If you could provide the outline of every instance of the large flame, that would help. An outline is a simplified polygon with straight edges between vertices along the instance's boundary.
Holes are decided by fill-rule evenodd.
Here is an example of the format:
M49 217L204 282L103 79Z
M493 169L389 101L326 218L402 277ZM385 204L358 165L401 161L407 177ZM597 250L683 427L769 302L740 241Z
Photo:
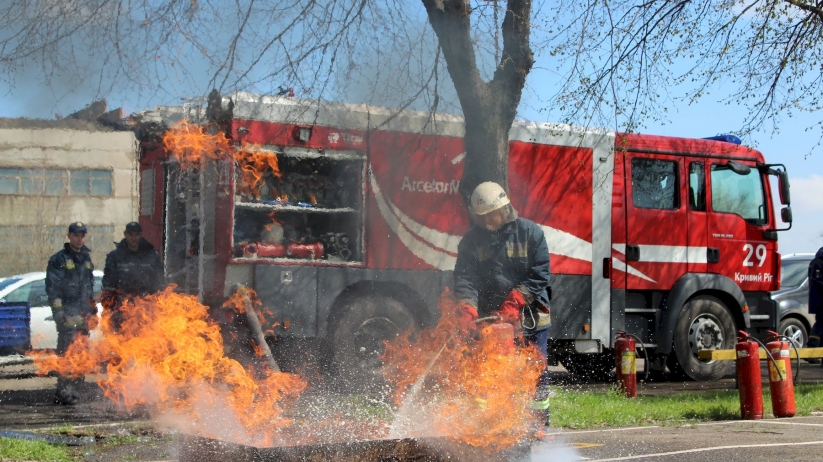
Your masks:
M454 321L457 302L448 291L440 297L441 320L438 325L414 336L402 335L386 344L383 373L394 388L393 400L400 406L393 423L377 420L358 421L345 415L334 414L295 423L284 413L307 387L306 380L296 375L265 370L251 371L223 355L223 341L218 326L208 321L207 309L192 296L179 294L171 287L155 295L125 301L120 307L125 319L119 331L113 330L108 300L101 323L102 339L94 343L84 336L77 337L63 357L34 356L40 375L53 371L69 376L104 373L98 383L107 398L128 410L143 409L157 419L180 430L211 438L255 445L309 444L357 439L439 436L495 452L525 440L534 421L528 409L543 362L536 348L513 345L511 329L501 324L487 324L470 334L460 333ZM251 303L264 321L252 291L231 297L225 304L242 311Z
M501 325L487 324L479 327L476 333L463 334L455 324L458 302L448 289L440 298L441 319L436 327L420 332L416 339L403 335L388 344L383 358L385 363L384 374L395 386L394 400L401 408L401 412L414 414L416 409L426 414L411 425L419 431L443 435L453 440L494 450L512 446L526 437L535 420L527 406L533 397L537 381L545 363L535 347L512 346L499 336L507 331Z
M102 340L93 344L85 337L78 337L62 358L47 356L34 358L39 373L47 373L52 370L64 375L75 376L105 371L105 377L97 383L109 399L129 410L141 407L159 418L174 422L178 428L208 437L248 444L271 444L279 440L278 431L292 423L283 414L284 405L293 401L306 387L305 381L295 375L262 370L257 374L247 371L236 361L224 356L222 338L218 326L207 321L207 308L193 296L177 294L171 287L158 294L126 301L120 306L125 318L120 331L113 330L110 315L104 314L101 324Z
M199 167L202 159L220 160L233 158L236 162L239 182L238 186L239 192L254 197L259 197L261 188L267 173L276 178L280 178L280 174L277 156L268 151L262 150L259 146L249 143L242 143L235 148L222 131L214 130L215 126L202 127L184 120L173 125L162 137L163 142L167 150L176 158L183 169L190 169Z
M215 134L208 133L204 127L190 123L186 120L182 120L171 127L162 137L163 142L167 150L175 156L183 169L197 168L203 158L215 160L228 157L233 150L229 140L222 131L217 130Z

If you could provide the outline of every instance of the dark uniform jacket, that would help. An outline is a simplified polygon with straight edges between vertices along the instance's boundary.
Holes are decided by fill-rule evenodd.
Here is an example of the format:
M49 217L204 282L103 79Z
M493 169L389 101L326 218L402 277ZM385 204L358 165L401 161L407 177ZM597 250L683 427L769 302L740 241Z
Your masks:
M156 292L163 289L165 285L162 265L159 257L151 243L142 238L137 251L130 251L125 239L116 244L116 248L107 255L103 280L103 288L117 290L126 295L144 295Z
M823 314L823 246L817 252L814 259L810 263L808 272L809 276L809 312L813 314Z
M455 294L459 299L476 301L479 314L483 317L498 309L511 291L519 286L525 287L529 293L525 297L528 302L537 303L546 308L550 307L547 289L550 281L549 252L547 243L542 229L532 221L522 218L517 218L495 231L490 231L474 225L458 244L458 253L454 271L455 287Z
M49 259L46 275L46 292L51 306L55 308L55 301L60 299L65 316L72 316L96 313L96 308L92 302L93 296L94 268L88 247L83 246L79 252L75 252L67 242L61 251L57 252Z

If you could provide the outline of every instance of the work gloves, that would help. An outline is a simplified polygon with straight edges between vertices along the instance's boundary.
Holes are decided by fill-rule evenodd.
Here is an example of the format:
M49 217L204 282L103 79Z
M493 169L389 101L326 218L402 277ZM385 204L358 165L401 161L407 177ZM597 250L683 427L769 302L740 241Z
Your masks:
M51 301L50 305L51 305L53 317L58 329L76 329L85 327L85 319L81 314L69 316L66 315L63 307L62 300L58 298ZM96 312L96 306L95 308L95 314Z
M73 316L67 316L62 326L66 329L76 329L84 326L84 318L78 314Z
M459 329L464 332L469 332L475 328L475 321L479 316L476 308L467 303L463 302L460 305L457 310L456 317L457 324Z
M53 310L53 318L56 324L59 329L75 329L84 326L84 319L81 315L67 316L65 314L62 310Z
M526 301L522 293L518 290L514 288L509 294L499 309L495 314L499 316L503 322L515 324L520 322L521 312L522 308L527 305Z

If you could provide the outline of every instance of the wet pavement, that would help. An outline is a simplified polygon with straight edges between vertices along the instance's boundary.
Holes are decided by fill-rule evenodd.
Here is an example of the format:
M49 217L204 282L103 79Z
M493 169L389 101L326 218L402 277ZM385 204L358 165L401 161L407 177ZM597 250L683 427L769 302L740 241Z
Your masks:
M83 391L84 401L73 406L55 405L53 401L56 388L56 377L44 377L35 375L35 368L27 357L1 357L0 362L0 430L30 430L58 426L68 424L76 426L136 421L146 417L119 410L104 397L95 383L97 376L87 376Z
M781 459L803 461L819 460L823 449L823 414L789 419L768 419L760 421L741 421L715 422L677 426L655 426L578 431L558 429L552 436L554 440L533 446L531 461L591 460L595 461L628 460L714 461L718 460L751 461ZM87 400L74 406L61 406L52 403L56 382L55 377L39 377L34 374L34 368L25 357L1 357L0 362L0 430L18 430L27 431L70 425L74 428L150 424L145 415L124 412L118 409L102 396L94 381L98 378L87 376ZM711 392L736 389L734 375L730 374L720 380L712 382L693 382L673 381L664 376L639 384L640 395L668 395L681 392ZM592 390L605 390L614 385L609 383L576 383L561 366L550 369L554 381L570 388ZM801 360L800 383L823 383L823 368ZM169 458L147 458L127 456L130 460L175 460L173 449L168 449ZM767 369L763 362L764 385L768 388ZM92 459L87 460L120 460L116 459Z
M772 461L781 460L804 461L819 461L823 450L823 415L783 419L770 419L755 421L738 421L716 422L670 427L643 427L574 431L558 431L553 434L555 441L542 444L533 448L532 461L585 460L592 462L635 460L652 461L656 460L697 462L702 461Z

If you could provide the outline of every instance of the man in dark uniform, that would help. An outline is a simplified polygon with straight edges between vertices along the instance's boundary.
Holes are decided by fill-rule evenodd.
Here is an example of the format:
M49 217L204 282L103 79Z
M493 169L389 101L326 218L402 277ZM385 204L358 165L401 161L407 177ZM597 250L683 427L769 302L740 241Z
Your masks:
M522 327L526 342L537 345L543 357L543 371L539 380L532 408L543 421L543 427L537 430L536 437L541 438L549 424L549 379L546 360L547 354L548 329L550 325L550 304L548 294L550 275L548 246L543 231L536 223L518 216L502 187L492 181L477 185L470 198L469 211L474 225L460 241L454 270L455 294L461 301L458 319L465 329L471 329L478 316L498 315L503 321Z
M63 355L77 335L89 336L89 318L96 315L97 311L93 296L93 265L90 254L90 249L84 245L87 232L86 226L81 222L75 222L69 225L67 238L69 242L64 244L64 248L49 259L46 278L46 290L58 334L56 353ZM55 404L73 405L80 399L83 377L70 377L58 376Z
M809 283L809 289L808 310L810 314L815 314L815 322L811 330L807 344L808 347L819 347L821 335L823 335L823 246L817 252L814 259L810 263L808 271ZM823 367L823 362L820 366Z
M122 314L119 310L120 306L124 300L154 293L163 289L165 285L162 264L159 257L152 244L142 237L142 226L136 222L131 222L126 225L123 238L107 256L102 283L105 292L106 308L112 310L112 324L115 329L119 329L123 321Z

